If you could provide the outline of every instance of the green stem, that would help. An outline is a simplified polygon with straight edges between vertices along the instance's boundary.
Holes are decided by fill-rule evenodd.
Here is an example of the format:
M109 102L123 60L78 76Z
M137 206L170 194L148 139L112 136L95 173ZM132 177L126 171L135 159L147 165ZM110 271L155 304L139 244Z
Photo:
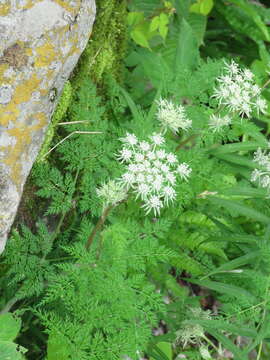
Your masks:
M212 347L219 353L219 350L217 346L209 339L204 335L203 338L208 344Z
M88 251L96 235L101 229L104 224L109 213L113 207L114 206L110 206L106 207L99 219L97 223L91 233L89 237L85 247L86 247L87 251Z
M259 347L258 353L256 359L257 360L259 360L261 356L262 351L262 347L263 343L261 340Z
M177 151L181 148L185 146L186 144L194 139L198 136L198 134L194 134L190 136L179 144L176 148L176 152Z

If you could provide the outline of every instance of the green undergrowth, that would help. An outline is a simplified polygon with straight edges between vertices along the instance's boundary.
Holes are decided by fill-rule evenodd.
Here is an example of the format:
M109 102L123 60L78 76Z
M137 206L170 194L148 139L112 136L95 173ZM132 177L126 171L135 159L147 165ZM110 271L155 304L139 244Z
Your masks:
M66 85L52 122L53 126L39 160L34 166L26 188L31 202L24 202L0 264L0 349L15 359L42 360L175 360L181 359L196 360L268 360L270 331L270 242L269 111L269 30L267 26L269 11L260 4L242 0L214 1L204 0L191 1L135 0L131 2L100 0L97 4L98 12L91 39L77 67ZM237 108L233 100L221 98L219 86L224 86L224 73L240 86L239 95L248 98L250 89L262 88L248 108ZM2 334L1 319L9 328L9 335ZM132 167L133 157L142 166ZM145 39L141 33L145 28L148 32ZM157 172L163 179L157 181Z

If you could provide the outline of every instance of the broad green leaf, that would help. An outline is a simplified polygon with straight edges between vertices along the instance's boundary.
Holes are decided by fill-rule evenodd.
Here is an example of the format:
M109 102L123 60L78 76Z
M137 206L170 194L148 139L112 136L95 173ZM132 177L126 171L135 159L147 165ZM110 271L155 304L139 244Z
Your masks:
M270 218L262 213L246 205L235 200L234 201L216 197L208 197L208 201L218 206L220 206L226 209L230 212L232 216L245 216L250 219L259 221L263 223L268 224L270 223Z
M47 360L65 360L69 358L70 354L69 348L69 344L64 336L60 336L62 335L54 332L52 332L49 336L47 348Z
M143 24L137 26L132 30L130 34L133 40L139 45L146 48L150 49L150 47L147 36L146 35L147 33L146 28L147 24Z
M144 21L144 14L141 12L129 12L127 17L127 21L128 25L133 26L135 26Z
M6 313L1 315L0 316L0 340L5 341L13 341L19 333L21 325L21 319L17 318L16 318L10 313Z
M168 31L168 27L169 19L168 15L161 13L159 17L159 32L162 38L165 39L167 35Z
M194 68L198 63L199 55L198 46L198 42L191 27L187 21L183 18L181 23L180 30L176 52L175 63L175 72L183 72L184 69Z
M154 31L158 29L159 28L160 18L159 16L155 16L151 21L150 26L150 31Z
M0 340L0 359L3 360L22 360L24 359L22 354L27 351L26 349L20 346L20 347L16 344L12 342L8 341L4 341Z
M204 15L204 16L208 15L211 11L214 5L214 4L213 0L197 0L197 3L191 5L190 10L192 12Z
M198 44L199 46L203 44L204 43L203 41L206 29L207 22L207 18L204 16L200 14L194 13L190 13L189 17L188 18L188 22L190 25L198 42Z
M224 294L238 298L248 297L250 300L254 300L255 301L256 299L251 293L246 290L242 288L237 286L219 282L207 280L199 280L187 278L184 278L184 280L210 289L220 293Z

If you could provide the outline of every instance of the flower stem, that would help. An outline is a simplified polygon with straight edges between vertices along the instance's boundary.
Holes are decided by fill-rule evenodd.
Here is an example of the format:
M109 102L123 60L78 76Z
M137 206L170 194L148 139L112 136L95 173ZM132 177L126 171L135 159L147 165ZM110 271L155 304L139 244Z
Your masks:
M114 206L110 206L106 207L99 219L97 223L91 233L85 246L88 251L97 233L102 227L109 213L113 207Z

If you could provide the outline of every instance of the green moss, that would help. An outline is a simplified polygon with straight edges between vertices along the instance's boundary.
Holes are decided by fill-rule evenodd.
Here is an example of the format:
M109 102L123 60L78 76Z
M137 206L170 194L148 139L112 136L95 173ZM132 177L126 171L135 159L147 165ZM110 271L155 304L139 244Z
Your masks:
M55 126L63 119L71 102L72 98L72 87L70 81L67 81L64 86L62 93L57 106L47 130L45 138L41 149L39 153L36 161L39 162L44 160L44 155L49 151L54 134L55 130Z
M117 80L121 82L123 74L123 59L125 55L126 49L127 30L126 26L127 6L126 0L97 0L97 9L96 20L93 28L93 32L85 50L81 57L78 65L74 72L75 75L72 80L72 86L75 88L79 87L81 82L86 77L90 77L99 87L104 87L104 75L109 74Z

